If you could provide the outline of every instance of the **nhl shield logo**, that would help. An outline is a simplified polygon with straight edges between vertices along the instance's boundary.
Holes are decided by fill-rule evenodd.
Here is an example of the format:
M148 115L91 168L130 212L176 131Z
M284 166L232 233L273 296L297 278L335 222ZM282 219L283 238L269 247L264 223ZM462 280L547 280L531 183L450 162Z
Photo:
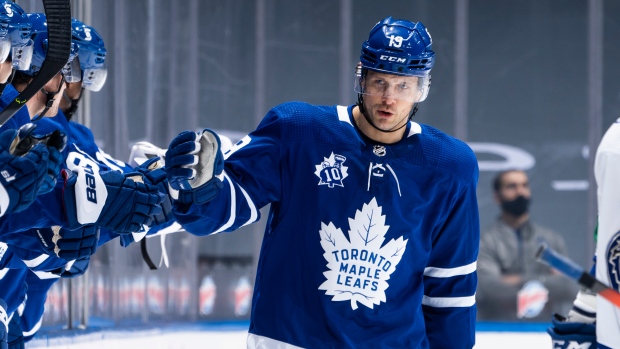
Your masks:
M324 161L320 164L315 166L315 175L320 178L318 185L326 185L330 188L334 188L336 186L344 187L343 180L348 176L347 171L348 167L343 165L346 160L346 157L341 155L335 154L332 152L329 158L324 157Z
M606 253L608 276L610 281L610 285L614 290L620 291L620 231L614 235L609 244Z

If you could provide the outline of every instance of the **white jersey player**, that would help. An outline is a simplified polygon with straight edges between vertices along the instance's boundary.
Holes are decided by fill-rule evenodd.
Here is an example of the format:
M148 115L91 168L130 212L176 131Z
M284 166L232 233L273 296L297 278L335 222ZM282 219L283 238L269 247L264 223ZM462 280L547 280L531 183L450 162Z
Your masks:
M620 291L620 184L618 180L620 176L620 118L606 132L597 150L594 168L595 177L597 185L598 209L598 237L596 249L596 277L614 289ZM599 296L597 299L596 332L598 348L620 349L620 308L614 307L610 302Z

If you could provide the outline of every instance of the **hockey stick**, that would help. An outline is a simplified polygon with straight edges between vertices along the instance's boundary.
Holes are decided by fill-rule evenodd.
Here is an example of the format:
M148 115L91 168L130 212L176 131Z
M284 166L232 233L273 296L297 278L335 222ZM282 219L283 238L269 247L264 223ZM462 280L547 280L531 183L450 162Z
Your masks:
M37 75L27 86L5 109L0 112L0 126L7 122L24 104L46 85L64 66L67 62L70 56L71 42L71 19L70 0L42 0L45 10L48 32L48 45L46 57Z
M607 286L593 276L586 272L583 268L566 257L559 254L555 251L545 244L541 244L538 249L536 256L539 261L544 263L559 271L566 276L577 281L581 285L600 295L616 306L620 308L620 293Z

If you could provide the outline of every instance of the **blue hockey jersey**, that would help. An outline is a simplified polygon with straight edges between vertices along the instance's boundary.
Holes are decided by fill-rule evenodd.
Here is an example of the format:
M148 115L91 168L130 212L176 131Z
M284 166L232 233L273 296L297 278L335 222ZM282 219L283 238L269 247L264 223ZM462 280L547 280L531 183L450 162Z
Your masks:
M273 108L256 129L225 154L225 169L221 176L224 186L214 200L202 205L175 204L174 212L178 222L189 232L200 236L231 230L259 220L259 209L271 203L269 216L260 254L253 296L248 348L468 348L474 346L475 318L476 263L479 243L479 220L476 195L478 169L475 155L467 145L432 127L409 122L403 140L393 144L380 144L365 137L357 128L352 116L352 106L314 106L299 102L291 102Z

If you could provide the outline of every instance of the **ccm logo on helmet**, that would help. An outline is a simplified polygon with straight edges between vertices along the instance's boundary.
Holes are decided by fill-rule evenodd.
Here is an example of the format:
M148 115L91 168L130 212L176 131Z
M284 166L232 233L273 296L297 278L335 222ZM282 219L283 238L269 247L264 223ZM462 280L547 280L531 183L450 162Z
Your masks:
M406 63L406 58L401 58L392 56L382 55L380 56L380 60L386 60L392 62L402 63Z

